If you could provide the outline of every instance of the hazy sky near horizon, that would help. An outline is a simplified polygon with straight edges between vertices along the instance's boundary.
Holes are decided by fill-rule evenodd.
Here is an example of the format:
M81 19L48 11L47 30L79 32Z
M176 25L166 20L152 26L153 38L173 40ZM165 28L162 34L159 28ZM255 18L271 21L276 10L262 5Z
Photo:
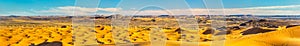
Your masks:
M167 9L162 10L162 9L156 7L152 8L151 7L141 10L141 13L137 13L140 14L167 14L164 10L175 11L177 11L173 13L179 13L187 11L187 9L191 9L189 10L194 13L191 14L208 14L207 5L205 5L205 1L201 0L102 0L98 1L96 0L92 0L88 1L88 0L84 1L68 0L0 0L0 15L70 15L74 12L71 11L75 11L81 14L89 14L93 13L104 14L112 14L119 11L128 12L128 10L135 9L141 9L140 6L144 6L156 4L157 5L153 5L156 6L164 8L167 7L167 8ZM229 14L252 14L269 15L273 15L277 14L284 15L299 15L300 13L300 0L222 0L223 6L226 12L224 13ZM80 7L84 5L82 2L87 3L92 3L91 7ZM170 8L168 8L168 7L172 7ZM213 5L208 5L211 6ZM221 9L216 9L219 10Z

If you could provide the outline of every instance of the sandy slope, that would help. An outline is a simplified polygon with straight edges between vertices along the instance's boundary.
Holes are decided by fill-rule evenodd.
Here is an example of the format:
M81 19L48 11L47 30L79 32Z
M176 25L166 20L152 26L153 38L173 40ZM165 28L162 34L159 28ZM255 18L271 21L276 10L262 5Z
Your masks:
M223 46L300 46L300 26L296 26L298 27L286 28L288 29L284 28L281 28L276 31L272 32L256 34L252 35L245 36L239 39L233 39L227 40L225 41L225 45ZM167 41L165 45L168 46L180 46L182 44L186 44L188 46L197 46L199 43L199 46L219 46L223 43L215 43L218 42L223 42L221 41L204 42L187 42L171 41ZM139 43L140 46L149 46L152 44L148 43ZM99 45L102 46L115 46L113 45ZM155 45L155 46L159 46L160 45ZM163 44L161 45L162 46Z

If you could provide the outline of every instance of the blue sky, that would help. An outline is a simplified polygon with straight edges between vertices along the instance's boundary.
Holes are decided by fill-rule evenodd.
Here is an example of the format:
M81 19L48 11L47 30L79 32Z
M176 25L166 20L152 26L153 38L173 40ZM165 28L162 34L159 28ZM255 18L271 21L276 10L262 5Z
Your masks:
M54 14L52 15L59 14L65 14L65 13L60 12L64 10L63 8L73 7L77 7L78 6L74 6L76 1L77 0L0 0L0 15L49 15ZM223 0L222 2L225 10L226 9L232 9L238 11L241 9L245 8L246 9L252 8L258 11L258 12L249 13L252 14L273 14L271 13L257 13L260 11L260 12L265 11L272 11L281 12L280 14L298 14L296 13L289 13L287 12L292 12L296 11L296 12L300 11L300 4L300 0ZM191 9L206 9L205 4L204 6L203 0L177 0L180 2L177 2L173 0L159 0L161 1L153 0L127 0L122 2L121 0L101 0L98 6L93 6L96 8L100 8L104 10L98 10L95 12L100 13L113 13L107 10L109 10L115 8L117 8L123 10L127 10L133 8L138 5L143 5L156 4L165 7L173 7L174 9L178 7L180 7L188 9L189 8L183 5L185 4L181 4L180 1L186 1L186 2ZM41 13L38 11L47 11L50 13ZM145 10L155 10L150 8ZM94 4L95 1L90 2ZM233 13L236 14L241 14L239 13ZM122 5L121 7L116 7L119 6ZM260 9L255 9L257 8L262 8ZM56 12L52 11L55 10L56 10ZM61 7L62 9L59 8ZM270 8L272 9L267 9ZM252 10L247 10L250 11Z

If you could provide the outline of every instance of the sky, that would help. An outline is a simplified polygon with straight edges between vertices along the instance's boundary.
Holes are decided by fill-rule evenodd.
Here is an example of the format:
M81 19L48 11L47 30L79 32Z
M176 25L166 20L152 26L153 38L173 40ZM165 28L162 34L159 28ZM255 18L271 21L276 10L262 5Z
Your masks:
M264 15L299 15L300 13L300 0L213 0L215 1L207 0L0 0L0 16L15 15L35 16L38 15L42 16L43 15L74 15L79 14L77 15L104 14L127 14L131 15L133 14L150 15L171 14L190 14L194 15L203 14L243 14Z

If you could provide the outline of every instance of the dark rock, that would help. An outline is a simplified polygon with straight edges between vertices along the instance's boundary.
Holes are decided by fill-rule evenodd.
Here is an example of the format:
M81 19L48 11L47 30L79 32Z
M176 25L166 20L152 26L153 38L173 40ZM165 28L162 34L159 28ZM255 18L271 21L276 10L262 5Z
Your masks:
M19 17L21 16L13 15L11 15L9 16L7 17Z
M62 42L45 42L43 43L36 45L38 46L62 46Z
M254 28L249 29L245 31L241 32L243 36L244 35L253 34L262 33L274 31L276 30L274 30L262 29L258 27L254 27Z
M198 21L196 22L200 23L204 20L198 19Z
M267 20L265 19L261 19L257 22L267 22Z
M105 27L101 27L100 30L104 30Z
M219 32L216 34L214 35L221 35L230 34L232 32L230 31L221 31L223 32Z
M209 30L208 28L205 32L201 33L206 35L207 34L213 34L214 32L214 30L209 28Z
M182 33L182 31L185 31L179 28L175 30L175 32Z
M291 24L288 22L281 22L277 20L271 20L263 19L259 19L257 20L250 20L244 23L241 23L240 26L248 26L261 27L275 28L278 28L278 26L283 26Z
M90 17L93 18L97 19L106 18L102 16L97 16L95 17Z
M245 23L250 23L254 21L252 20L250 20Z
M213 40L205 39L202 41L211 41Z
M233 29L237 30L238 29L242 29L238 26L234 26Z
M68 42L68 44L74 45L74 43L72 42ZM97 42L98 42L98 41L97 40Z
M102 27L100 26L95 26L98 27Z
M227 27L227 30L235 30L242 29L238 26L235 26L231 27Z
M274 28L278 28L280 26L284 26L289 25L289 23L277 22L267 22L269 23L264 23L256 24L263 27Z
M151 19L152 22L156 22L156 20L155 19Z
M65 26L61 26L61 28L66 28L68 26L63 25Z
M287 26L286 27L286 28L295 27L296 26L300 26L300 25L289 25Z
M65 18L73 18L73 16L68 16Z
M243 23L238 26L246 26L248 24L245 23Z

